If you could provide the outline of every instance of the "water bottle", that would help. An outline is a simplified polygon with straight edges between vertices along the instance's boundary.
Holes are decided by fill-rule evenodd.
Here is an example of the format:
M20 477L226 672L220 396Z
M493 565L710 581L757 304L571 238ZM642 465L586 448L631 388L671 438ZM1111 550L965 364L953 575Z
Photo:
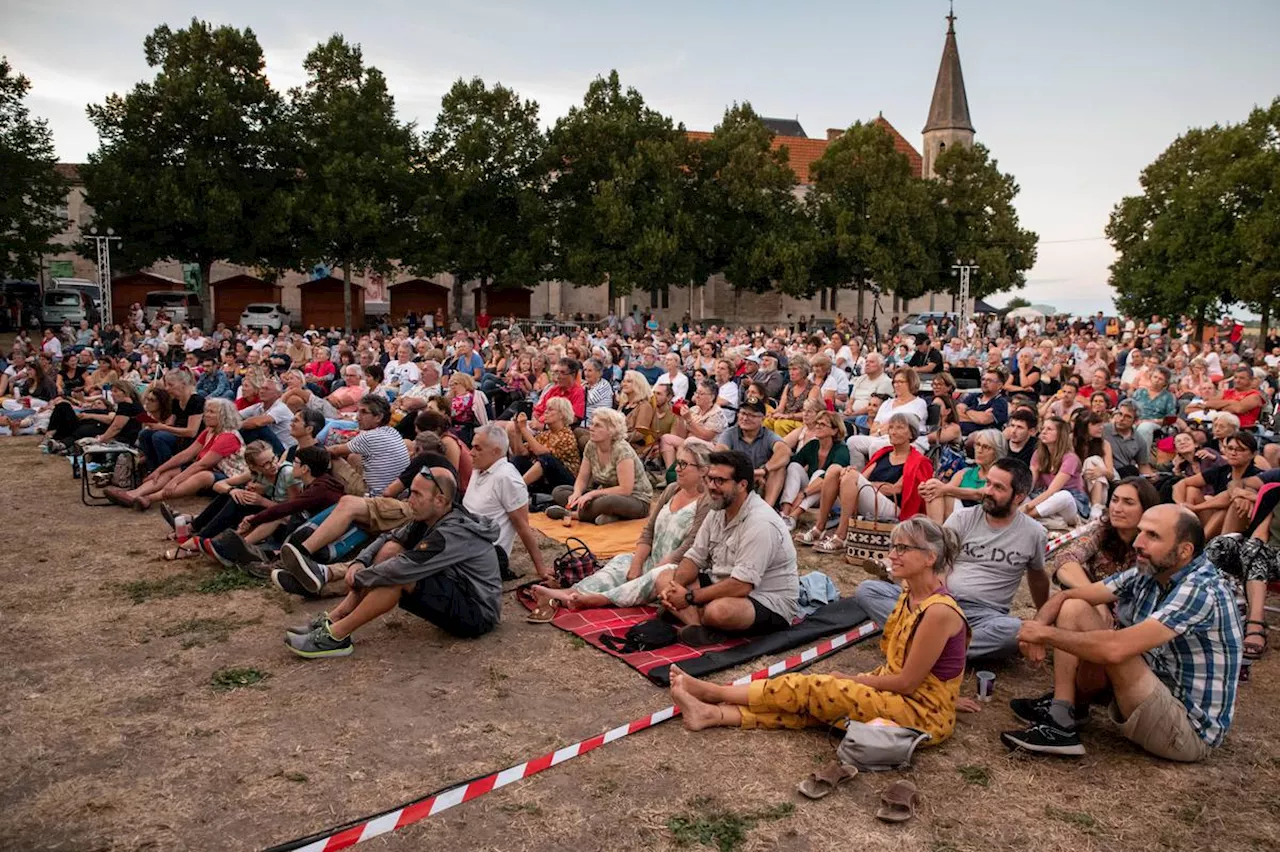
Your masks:
M175 537L178 543L182 543L191 537L191 517L186 514L181 514L175 517Z

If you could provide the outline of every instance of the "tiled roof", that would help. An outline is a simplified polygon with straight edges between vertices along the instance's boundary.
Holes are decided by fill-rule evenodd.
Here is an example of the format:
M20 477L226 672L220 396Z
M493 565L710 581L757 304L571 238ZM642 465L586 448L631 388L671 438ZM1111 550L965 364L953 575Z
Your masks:
M790 166L801 184L809 184L811 180L809 171L812 164L821 157L830 143L827 139L816 139L804 137L784 137L775 135L771 142L771 149L787 148ZM887 130L893 138L895 149L907 156L913 174L920 177L923 172L923 162L920 153L881 115L874 122ZM712 138L713 133L702 131L687 131L688 137L696 141L706 141Z
M761 122L776 135L792 137L806 137L807 135L797 119L786 119L762 117Z

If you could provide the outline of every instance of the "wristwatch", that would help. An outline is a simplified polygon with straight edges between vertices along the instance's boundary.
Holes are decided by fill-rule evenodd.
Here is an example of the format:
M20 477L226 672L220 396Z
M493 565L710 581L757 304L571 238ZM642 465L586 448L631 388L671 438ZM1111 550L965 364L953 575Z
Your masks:
M685 595L685 599L686 603L690 606L696 605L695 598L695 593L693 589L688 589Z

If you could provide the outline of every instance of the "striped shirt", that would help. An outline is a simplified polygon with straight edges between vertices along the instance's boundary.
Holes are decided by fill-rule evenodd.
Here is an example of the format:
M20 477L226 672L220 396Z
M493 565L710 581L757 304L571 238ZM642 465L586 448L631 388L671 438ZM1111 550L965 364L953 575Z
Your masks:
M1110 576L1102 582L1117 597L1116 614L1118 623L1126 628L1152 617L1177 634L1173 640L1143 653L1144 660L1153 672L1185 706L1191 726L1210 747L1222 744L1233 717L1242 653L1242 628L1232 586L1203 554L1171 577L1167 591L1152 577L1132 568Z
M400 475L409 464L410 458L403 437L391 426L383 426L372 430L360 432L346 444L351 452L361 456L364 463L364 475L368 496L380 496L385 488Z
M610 383L602 378L593 385L585 389L585 411L584 424L590 424L594 412L600 408L613 408L613 392Z

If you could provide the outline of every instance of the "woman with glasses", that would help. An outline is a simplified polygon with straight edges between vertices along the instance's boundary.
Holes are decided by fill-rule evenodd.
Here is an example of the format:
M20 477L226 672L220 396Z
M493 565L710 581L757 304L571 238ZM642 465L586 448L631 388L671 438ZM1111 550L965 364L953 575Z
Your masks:
M574 485L563 485L552 490L556 505L547 508L546 515L553 520L560 520L571 514L584 522L601 525L620 520L644 518L648 515L652 503L653 486L639 457L626 439L626 426L624 417L614 409L600 408L593 413L587 443Z
M633 553L616 555L599 570L568 589L552 589L539 585L531 588L539 606L527 618L534 623L550 622L557 607L581 608L638 606L656 599L654 584L658 569L678 564L693 542L709 508L703 476L707 470L712 444L698 439L688 439L678 452L676 460L676 481L667 487L654 503Z
M1261 470L1253 463L1258 446L1252 433L1237 431L1220 440L1220 448L1225 463L1180 480L1174 486L1173 493L1175 502L1195 512L1204 526L1206 540L1222 532L1227 513L1230 509L1233 490L1238 488L1246 479L1257 476Z
M888 559L893 578L905 587L885 624L880 644L886 661L869 673L789 674L740 686L721 686L696 679L671 666L671 691L686 728L693 731L720 726L749 728L796 729L837 725L844 719L866 722L879 719L928 732L927 746L944 742L953 732L970 631L963 613L944 583L961 545L955 532L922 517L905 521L893 531Z
M869 457L890 444L887 432L890 419L895 415L902 414L913 416L919 425L928 422L928 406L924 399L918 395L920 386L919 374L912 368L904 367L896 371L892 379L893 397L882 404L869 424L870 435L854 435L847 440L852 464L860 469L866 466Z
M1007 443L1002 433L995 429L985 429L974 434L974 451L976 463L956 473L946 482L934 477L920 485L919 491L925 502L925 511L929 518L940 525L958 509L976 505L982 501L988 471L995 462L1007 455Z

